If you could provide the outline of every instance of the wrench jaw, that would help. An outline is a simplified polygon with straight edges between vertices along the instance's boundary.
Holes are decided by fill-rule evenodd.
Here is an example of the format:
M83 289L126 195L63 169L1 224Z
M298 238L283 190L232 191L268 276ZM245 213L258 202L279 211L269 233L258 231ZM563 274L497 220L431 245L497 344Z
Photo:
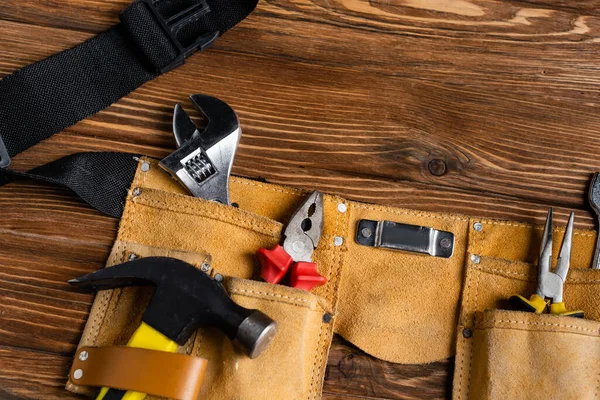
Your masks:
M183 184L193 196L230 205L229 190L229 179L236 151L241 135L241 128L236 114L227 104L213 97L201 95L194 95L190 97L196 106L209 120L207 127L200 133L187 114L180 105L175 106L174 121L174 133L179 149L161 161L159 165Z

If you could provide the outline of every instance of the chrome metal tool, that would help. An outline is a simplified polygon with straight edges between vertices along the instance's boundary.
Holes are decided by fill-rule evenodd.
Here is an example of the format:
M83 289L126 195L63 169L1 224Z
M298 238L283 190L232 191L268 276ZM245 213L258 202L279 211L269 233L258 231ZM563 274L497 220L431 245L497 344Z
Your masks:
M511 296L510 301L514 308L523 311L542 313L546 310L548 303L547 299L550 299L550 314L569 316L580 318L584 318L584 312L579 310L575 311L567 311L563 298L563 290L570 265L574 220L574 213L570 214L557 262L556 267L554 272L551 271L552 261L552 219L553 211L550 207L547 217L540 250L540 254L538 264L538 282L536 292L528 299L520 295Z
M594 211L598 219L598 232L595 250L592 265L592 269L600 269L600 181L599 177L600 173L596 172L593 176L589 189L588 194L588 201L590 205Z
M235 154L241 135L241 128L237 115L229 105L219 99L206 95L196 94L189 97L194 104L208 120L208 124L204 130L200 131L179 103L175 106L173 122L173 129L176 142L179 148L160 162L160 166L167 171L183 184L194 196L230 205L229 188L229 178Z
M324 220L324 206L323 194L318 191L314 191L300 206L294 213L284 231L284 237L283 246L277 245L271 250L263 248L257 251L257 256L261 264L261 277L267 282L275 284L280 283L289 270L289 286L308 291L316 287L324 285L327 281L326 277L319 274L316 263L312 262L312 256L322 236Z

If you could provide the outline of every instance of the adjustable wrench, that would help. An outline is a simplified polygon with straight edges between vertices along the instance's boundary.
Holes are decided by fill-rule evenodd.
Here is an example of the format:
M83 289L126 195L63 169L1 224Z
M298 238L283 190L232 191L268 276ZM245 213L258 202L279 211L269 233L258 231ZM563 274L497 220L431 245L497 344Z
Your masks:
M219 202L230 206L229 187L229 178L235 154L241 135L241 128L237 115L229 105L218 99L207 95L195 94L189 97L194 104L208 120L208 125L201 133L180 104L175 105L173 124L173 130L178 149L160 162L160 166L178 180L196 197Z

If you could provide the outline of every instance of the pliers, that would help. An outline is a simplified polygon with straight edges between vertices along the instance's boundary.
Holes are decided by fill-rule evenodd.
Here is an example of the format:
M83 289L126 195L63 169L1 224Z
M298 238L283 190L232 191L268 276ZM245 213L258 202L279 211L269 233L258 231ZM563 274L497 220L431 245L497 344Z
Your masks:
M580 310L574 311L567 311L563 298L563 290L570 264L574 219L575 214L571 212L561 247L555 271L551 273L552 253L552 217L553 211L550 207L548 214L543 235L538 264L538 284L536 292L528 299L519 295L511 296L510 301L514 309L525 311L534 312L540 314L544 312L548 305L547 298L551 299L550 302L550 314L584 318L584 312Z
M262 248L256 253L261 265L261 276L266 282L277 284L285 277L286 273L290 270L289 286L308 291L327 282L326 278L318 273L316 264L312 262L312 255L320 240L323 229L323 194L318 191L314 191L293 214L284 232L285 239L282 246L278 244L271 250Z

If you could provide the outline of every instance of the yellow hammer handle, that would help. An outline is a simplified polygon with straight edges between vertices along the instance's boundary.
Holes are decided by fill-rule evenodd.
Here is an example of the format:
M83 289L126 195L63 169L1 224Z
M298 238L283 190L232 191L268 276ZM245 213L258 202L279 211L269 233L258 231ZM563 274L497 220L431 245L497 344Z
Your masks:
M173 341L146 323L142 322L130 339L127 345L129 347L141 348L175 353L178 347L177 343ZM121 400L142 400L146 397L145 393L131 391L127 391ZM102 400L110 389L104 386L95 400Z

